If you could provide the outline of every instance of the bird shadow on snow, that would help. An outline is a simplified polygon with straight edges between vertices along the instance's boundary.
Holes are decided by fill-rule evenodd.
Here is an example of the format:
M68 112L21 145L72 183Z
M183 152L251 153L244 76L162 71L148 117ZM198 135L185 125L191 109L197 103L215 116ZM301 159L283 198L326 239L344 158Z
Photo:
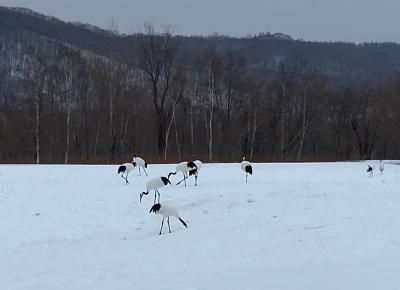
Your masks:
M179 235L185 231L190 231L190 221L185 220L189 228L181 228L179 224L173 220L170 220L171 228L171 233L168 232L168 225L166 225L166 220L164 223L163 233L160 236L159 233L160 228L162 219L160 219L156 222L152 222L150 226L149 222L143 224L142 226L138 226L134 227L135 231L128 234L123 237L124 240L134 240L134 241L138 240L158 237L171 236Z

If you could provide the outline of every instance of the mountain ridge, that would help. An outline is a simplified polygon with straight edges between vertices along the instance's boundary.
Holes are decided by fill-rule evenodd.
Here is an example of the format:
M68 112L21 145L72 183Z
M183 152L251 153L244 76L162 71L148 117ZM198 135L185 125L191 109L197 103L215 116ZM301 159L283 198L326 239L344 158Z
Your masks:
M291 65L301 62L306 63L321 73L336 78L344 80L369 81L381 80L397 76L400 71L400 44L392 42L376 43L323 42L307 41L295 39L288 35L281 33L271 33L267 32L240 38L236 38L228 36L194 36L175 35L174 37L179 40L182 54L195 57L202 52L197 47L207 47L214 46L224 52L233 51L245 57L254 71L260 72L277 71L282 64ZM55 17L42 14L26 8L17 8L0 6L0 32L19 32L24 31L40 35L80 49L88 50L98 55L116 59L127 63L127 56L131 54L132 48L140 37L144 37L142 33L129 34L119 34L88 24L77 22L66 22Z

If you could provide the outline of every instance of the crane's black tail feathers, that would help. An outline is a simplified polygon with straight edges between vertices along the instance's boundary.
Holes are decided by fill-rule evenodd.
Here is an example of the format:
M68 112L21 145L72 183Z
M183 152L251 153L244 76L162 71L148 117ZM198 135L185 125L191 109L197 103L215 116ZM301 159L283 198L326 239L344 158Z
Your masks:
M161 179L164 184L164 185L168 185L168 183L171 184L171 183L168 178L164 177L163 175L161 178Z
M125 172L126 170L126 166L122 165L120 166L119 166L118 170L118 174L122 172Z
M197 165L192 161L191 161L187 163L187 166L190 168L197 168Z
M186 222L179 217L179 219L183 225L187 228L187 226ZM154 206L153 205L153 207L154 207Z
M147 168L147 163L145 161L145 168Z
M156 213L160 210L161 206L161 204L157 203L158 204L154 204L151 208L149 212L149 213L153 212Z
M189 176L195 175L197 171L197 168L189 170Z
M252 167L253 166L249 165L245 167L245 171L250 174L252 175L253 172Z

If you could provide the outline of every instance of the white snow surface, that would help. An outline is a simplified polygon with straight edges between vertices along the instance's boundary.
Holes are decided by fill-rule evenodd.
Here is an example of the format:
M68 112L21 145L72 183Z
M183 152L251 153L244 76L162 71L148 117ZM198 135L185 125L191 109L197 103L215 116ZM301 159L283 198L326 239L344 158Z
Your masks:
M0 165L0 290L38 289L149 289L156 290L223 289L318 290L329 289L400 290L400 166L387 162L383 177L377 171L371 179L366 172L367 162L340 162L336 163L253 163L254 175L249 177L247 185L239 164L203 164L196 188L193 177L189 178L187 187L174 185L181 179L181 175L171 176L172 185L160 189L162 203L173 205L189 226L185 229L177 219L171 218L171 235L165 222L162 236L158 235L162 217L148 213L154 198L153 191L139 203L139 193L145 190L146 181L157 176L167 176L168 172L175 170L175 165L148 165L149 176L138 176L137 169L129 175L130 183L127 187L124 181L117 173L118 166L58 165ZM377 168L378 160L372 163Z

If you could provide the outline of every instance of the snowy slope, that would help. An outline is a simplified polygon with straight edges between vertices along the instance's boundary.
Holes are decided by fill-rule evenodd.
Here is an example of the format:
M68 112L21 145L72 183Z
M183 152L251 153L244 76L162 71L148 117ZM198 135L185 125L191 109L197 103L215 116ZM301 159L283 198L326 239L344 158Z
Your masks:
M190 180L187 187L174 185L181 177L172 176L173 185L161 189L161 201L176 206L188 224L187 230L175 219L171 220L171 235L164 226L164 235L157 236L162 218L148 212L153 202L154 194L146 195L139 205L139 193L145 190L146 180L174 171L174 165L148 165L149 177L141 176L135 171L130 177L130 184L126 187L123 179L116 174L118 166L0 165L0 290L33 289L236 289L302 289L306 290L319 289L376 289L383 290L400 289L400 247L400 165L386 164L384 177L377 172L371 179L366 174L366 162L351 163L254 164L254 174L247 185L239 164L204 164L199 175L199 186L193 187L194 181Z

